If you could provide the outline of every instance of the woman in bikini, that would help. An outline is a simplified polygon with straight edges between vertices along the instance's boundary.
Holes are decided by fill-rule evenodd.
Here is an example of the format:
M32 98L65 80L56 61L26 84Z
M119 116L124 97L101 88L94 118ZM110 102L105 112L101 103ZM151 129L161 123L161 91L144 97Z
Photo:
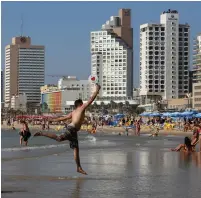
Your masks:
M184 144L180 144L175 148L170 150L175 151L179 151L183 149L185 149L186 145L185 141L186 142L188 143L190 140L191 144L191 147L194 148L195 147L195 143L199 140L199 133L197 127L195 127L193 131L193 135L191 139L189 137L185 137L184 140Z
M22 128L20 132L19 131L20 139L20 145L22 145L22 141L26 142L25 143L25 146L29 145L28 144L28 140L31 136L31 135L28 125L25 121L21 120L20 123L22 124Z

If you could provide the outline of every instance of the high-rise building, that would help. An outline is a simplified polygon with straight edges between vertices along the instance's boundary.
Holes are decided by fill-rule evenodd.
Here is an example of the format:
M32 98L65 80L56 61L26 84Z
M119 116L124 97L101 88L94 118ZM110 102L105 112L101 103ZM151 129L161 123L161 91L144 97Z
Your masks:
M197 109L201 110L201 34L199 34L195 40L194 38L193 57L193 106L196 110Z
M146 99L155 100L166 100L174 98L180 98L184 97L188 93L189 85L189 49L190 47L189 42L189 38L190 26L187 24L179 24L179 13L175 10L169 10L162 13L160 17L160 24L151 23L149 24L144 24L140 26L140 95L142 96L142 100L145 102Z
M119 16L111 16L109 21L102 25L102 30L91 32L91 74L98 76L100 84L102 88L99 97L101 98L116 99L114 98L124 99L132 96L133 90L133 29L131 26L131 9L119 9Z
M1 102L5 101L4 100L4 72L1 68Z
M39 104L41 98L40 91L40 87L44 85L45 69L45 46L33 45L31 43L31 37L14 37L11 44L6 46L5 51L5 96L5 104L10 105L12 95L26 94L27 98L27 103L33 105L33 106Z
M196 38L195 40L194 38L193 51L193 81L194 83L201 82L201 32Z

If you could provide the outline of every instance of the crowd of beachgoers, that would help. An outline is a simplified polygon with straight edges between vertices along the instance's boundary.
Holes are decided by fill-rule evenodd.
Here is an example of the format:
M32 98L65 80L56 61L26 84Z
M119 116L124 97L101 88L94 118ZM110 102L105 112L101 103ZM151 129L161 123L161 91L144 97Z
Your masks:
M97 128L97 126L102 127L106 126L113 127L118 127L131 128L137 131L136 133L139 135L141 130L150 130L150 132L155 131L159 132L161 130L173 131L174 130L181 131L185 132L192 131L195 126L201 126L201 118L194 117L188 118L190 117L180 117L158 116L149 117L145 116L138 116L136 117L132 115L117 114L115 115L108 115L95 117L91 116L86 117L83 126L93 126ZM39 128L42 130L48 130L53 127L53 128L58 129L58 127L65 126L69 123L63 122L51 122L51 117L45 116L27 115L25 116L8 117L2 120L2 128L6 128L9 127L14 128L18 128L19 124L20 124L20 120L24 120L32 127Z
M102 128L102 133L110 128L109 132L113 132L115 128L119 131L119 135L126 134L128 135L131 130L133 134L139 136L141 133L141 131L147 131L154 137L159 135L162 130L170 134L174 131L177 131L177 135L181 132L185 133L192 132L192 138L185 137L184 141L185 143L172 150L178 151L184 147L182 146L192 142L192 145L196 145L201 137L201 118L193 117L179 117L153 116L154 117L148 116L140 116L136 117L132 115L128 115L126 116L122 114L118 114L116 115L109 115L96 117L92 116L86 117L81 130L86 131L90 133L95 133ZM16 129L20 129L20 121L25 121L29 125L30 129L34 128L40 130L54 130L58 131L66 128L70 121L68 122L52 122L50 117L40 116L19 116L17 117L9 117L3 120L1 124L3 129L7 128L7 129L11 128L15 130ZM201 142L200 144L200 152L201 150Z

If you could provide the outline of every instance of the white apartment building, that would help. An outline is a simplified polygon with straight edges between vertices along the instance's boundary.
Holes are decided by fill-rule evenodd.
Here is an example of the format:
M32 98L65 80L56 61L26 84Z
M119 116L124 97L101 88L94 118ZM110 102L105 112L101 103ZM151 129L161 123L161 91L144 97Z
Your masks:
M196 82L201 82L201 33L197 35L196 39L194 39L193 52L193 82L198 83Z
M163 99L164 100L168 100L168 99L185 97L188 92L189 84L188 85L189 71L189 64L190 59L189 52L189 48L190 44L189 37L190 26L187 24L179 24L179 13L175 10L169 10L162 13L160 17L160 24L144 24L140 26L140 94L142 98L143 103L146 103L146 99L150 99L154 101Z
M1 102L5 101L4 100L4 72L1 68Z
M194 83L193 84L193 108L199 110L201 110L201 80L200 82Z
M88 80L79 80L75 77L77 76L67 76L69 77L64 77L60 79L59 78L58 85L58 89L62 90L77 91L79 92L79 98L83 100L88 100L91 95L91 93L90 84ZM78 98L73 98L76 99Z
M20 110L26 112L27 110L27 97L25 93L22 94L17 95L13 95L11 98L11 108L15 110Z
M201 34L198 34L195 40L194 41L194 45L193 52L194 50L193 59L193 108L200 110L201 110Z
M45 70L45 51L44 46L31 45L31 37L13 37L12 40L12 44L6 46L5 53L5 101L8 105L10 103L12 95L17 95L21 94L26 93L28 103L36 104L40 104L40 87L44 84Z
M60 79L59 79L58 83L58 87L57 87L53 85L46 85L41 87L41 97L42 111L45 112L57 113L66 112L70 110L71 110L71 106L74 106L74 101L77 99L82 99L83 101L87 101L91 95L91 91L89 81L87 80L79 80L74 76L67 76L69 77L64 77Z
M121 99L128 98L128 97L132 98L133 86L133 30L131 27L131 10L127 9L119 9L119 16L113 16L103 25L101 31L95 31L91 32L91 74L98 76L100 84L102 88L99 96L100 98Z

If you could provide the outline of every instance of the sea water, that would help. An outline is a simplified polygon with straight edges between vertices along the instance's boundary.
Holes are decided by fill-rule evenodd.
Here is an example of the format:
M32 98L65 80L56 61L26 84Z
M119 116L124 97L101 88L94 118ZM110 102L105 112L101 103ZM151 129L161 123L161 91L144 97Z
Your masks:
M157 198L181 198L198 198L201 194L201 156L197 153L194 155L184 155L178 152L171 152L169 149L184 141L182 137L162 136L154 138L143 135L140 137L110 134L99 134L91 135L81 132L79 134L80 156L81 163L83 168L88 174L87 176L76 173L76 167L73 156L73 150L69 148L68 141L58 143L53 140L43 137L35 137L30 139L28 147L23 147L19 146L19 136L17 132L13 131L2 131L1 135L2 139L2 197L39 198L52 197L56 198L63 197L83 198L81 197L94 198L99 197L124 198L146 198L150 197Z

